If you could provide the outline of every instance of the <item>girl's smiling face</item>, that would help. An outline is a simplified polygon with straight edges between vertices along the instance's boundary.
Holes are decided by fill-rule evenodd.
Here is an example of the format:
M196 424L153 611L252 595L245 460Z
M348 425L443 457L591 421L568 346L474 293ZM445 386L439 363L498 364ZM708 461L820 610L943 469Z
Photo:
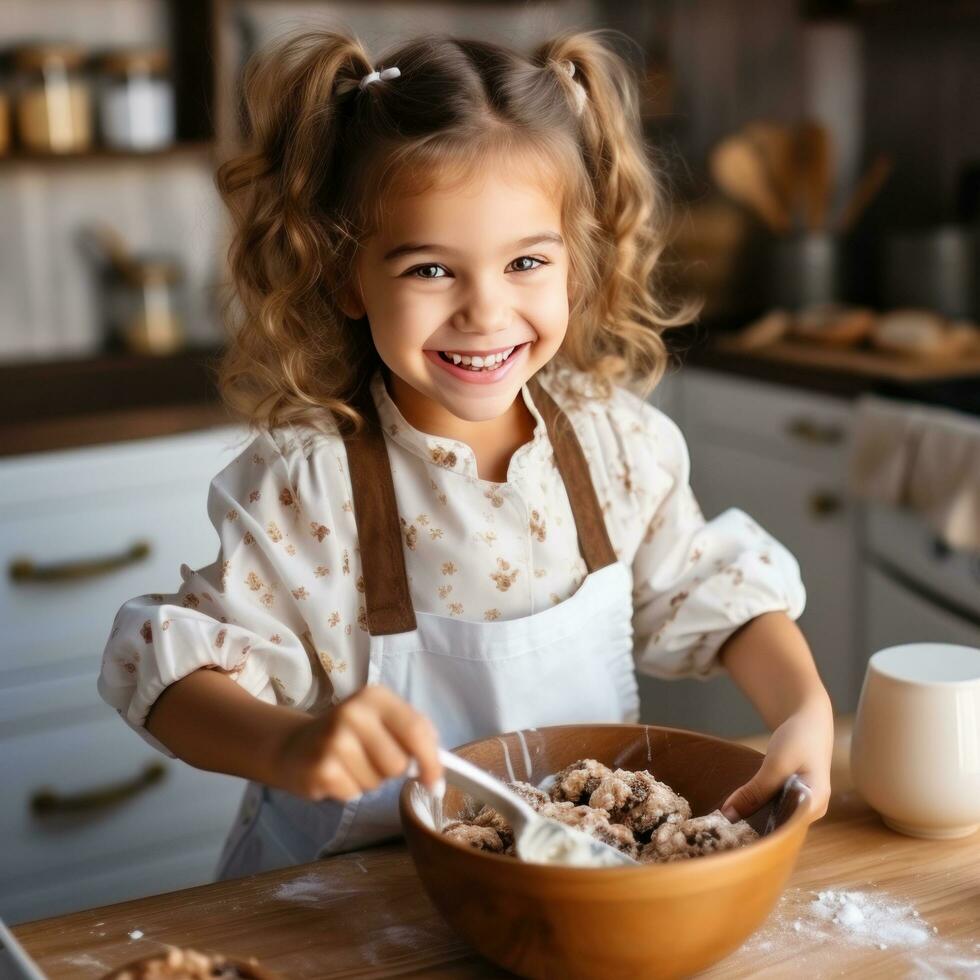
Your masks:
M563 243L559 194L517 178L507 181L497 169L461 187L433 189L419 195L397 198L386 213L386 226L368 240L357 258L356 276L361 296L352 299L346 312L355 318L367 314L376 351L395 377L396 400L410 421L421 418L437 423L446 411L458 420L481 423L503 416L514 402L523 384L554 357L565 335L569 318L567 249ZM456 362L464 356L481 358L511 351L499 366L477 373Z

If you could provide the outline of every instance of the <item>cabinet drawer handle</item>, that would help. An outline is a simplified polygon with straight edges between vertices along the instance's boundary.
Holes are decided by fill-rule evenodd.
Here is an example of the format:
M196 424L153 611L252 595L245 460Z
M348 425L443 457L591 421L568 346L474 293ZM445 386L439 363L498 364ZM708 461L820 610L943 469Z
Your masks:
M844 438L844 431L841 426L832 424L822 424L806 417L799 417L789 421L786 426L786 433L796 439L813 444L824 445L835 445L841 443Z
M132 779L116 784L97 788L70 795L62 795L51 789L43 788L34 793L30 802L30 808L35 817L47 817L59 815L82 815L116 806L139 795L158 783L166 776L166 768L163 763L154 762L145 766L144 770Z
M56 583L97 577L127 566L144 561L152 552L149 542L141 540L136 542L119 554L104 557L40 566L28 558L19 558L11 561L8 571L11 580L18 583Z
M823 518L831 516L841 511L845 505L842 498L836 494L825 491L817 491L810 496L809 503L809 510L811 515L817 518Z

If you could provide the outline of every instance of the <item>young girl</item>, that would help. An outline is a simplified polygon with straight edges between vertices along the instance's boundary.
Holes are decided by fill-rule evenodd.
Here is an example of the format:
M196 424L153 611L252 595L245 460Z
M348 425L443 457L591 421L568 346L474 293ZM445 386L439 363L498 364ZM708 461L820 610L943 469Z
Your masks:
M223 878L315 859L399 835L396 792L413 757L430 787L442 776L435 749L510 730L566 723L635 721L639 715L635 668L664 679L730 673L774 731L761 770L726 801L730 819L752 814L795 772L812 788L811 820L827 810L832 739L832 707L795 622L805 601L796 563L787 551L737 509L706 523L689 489L689 454L676 426L629 387L647 393L664 368L663 328L675 323L652 294L651 273L663 244L659 184L647 164L631 71L595 32L560 35L526 57L491 43L442 37L408 42L375 64L354 37L322 32L292 38L250 66L245 82L251 149L219 170L218 184L238 226L230 254L242 319L221 370L222 393L259 434L212 482L208 508L222 545L215 564L183 574L179 593L132 598L118 613L104 656L99 692L150 743L196 766L251 780L218 871Z

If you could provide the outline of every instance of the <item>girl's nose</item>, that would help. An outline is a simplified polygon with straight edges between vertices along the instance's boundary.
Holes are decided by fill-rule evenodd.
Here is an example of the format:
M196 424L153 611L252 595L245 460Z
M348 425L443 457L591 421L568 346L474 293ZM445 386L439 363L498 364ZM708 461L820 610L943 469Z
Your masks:
M505 290L497 283L482 282L475 283L456 312L453 325L462 332L475 333L494 333L506 328L510 319L510 308L504 301Z

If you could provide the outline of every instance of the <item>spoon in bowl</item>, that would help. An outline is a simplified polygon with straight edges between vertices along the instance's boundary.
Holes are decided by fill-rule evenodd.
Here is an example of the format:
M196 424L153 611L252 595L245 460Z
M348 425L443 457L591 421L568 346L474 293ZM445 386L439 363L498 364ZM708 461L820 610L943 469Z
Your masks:
M610 867L640 864L635 859L575 828L536 813L524 800L495 777L452 752L440 748L439 757L445 771L447 781L464 790L478 801L493 807L507 820L513 830L517 855L524 862L581 867ZM410 778L418 776L417 764L413 761L405 774Z

